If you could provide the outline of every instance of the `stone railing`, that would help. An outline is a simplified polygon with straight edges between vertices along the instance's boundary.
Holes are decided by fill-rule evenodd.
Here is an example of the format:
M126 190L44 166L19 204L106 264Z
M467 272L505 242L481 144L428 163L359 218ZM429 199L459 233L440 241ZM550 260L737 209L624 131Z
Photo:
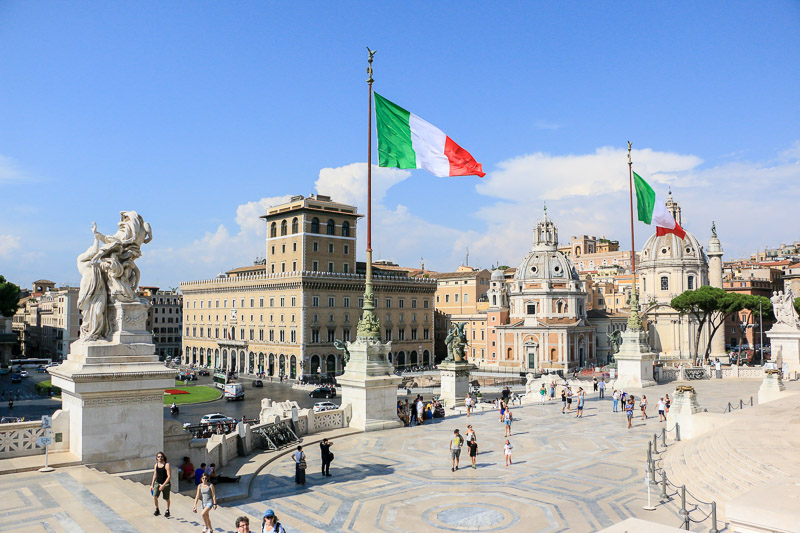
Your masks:
M666 367L656 367L654 370L654 376L657 382L663 383L680 380L680 371L678 368Z
M37 455L45 453L45 448L37 445L37 439L45 435L45 430L42 426L42 420L34 420L34 421L0 424L0 459ZM69 418L66 412L59 410L52 416L52 428L48 431L54 443L48 447L48 451L61 451L69 449Z

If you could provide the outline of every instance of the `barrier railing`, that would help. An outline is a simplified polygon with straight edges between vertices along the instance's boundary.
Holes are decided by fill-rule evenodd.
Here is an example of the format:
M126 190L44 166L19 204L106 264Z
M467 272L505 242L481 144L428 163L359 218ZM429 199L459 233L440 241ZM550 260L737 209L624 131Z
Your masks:
M728 402L727 406L723 413L724 414L731 412L735 410L741 410L747 407L754 407L754 400L753 396L751 396L748 404L742 399L739 400L739 405L738 407L730 402Z
M710 520L710 526L709 533L719 533L717 526L716 501L707 502L699 498L690 492L685 485L676 485L669 480L663 466L659 464L663 459L655 457L667 450L666 434L675 431L676 435L676 441L680 441L680 425L676 422L672 429L663 428L660 435L662 450L659 451L658 446L659 434L653 434L653 439L648 442L647 459L647 468L650 486L660 486L659 501L664 505L672 502L675 497L680 497L680 508L676 511L682 523L677 527L689 530L692 523L700 524ZM702 506L707 506L707 514ZM701 519L697 516L705 514Z

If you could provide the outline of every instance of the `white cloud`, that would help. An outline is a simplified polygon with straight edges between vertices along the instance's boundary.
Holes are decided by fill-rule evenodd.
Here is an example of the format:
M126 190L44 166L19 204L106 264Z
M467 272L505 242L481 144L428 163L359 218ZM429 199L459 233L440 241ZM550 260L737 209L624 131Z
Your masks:
M552 200L573 196L584 196L609 193L628 189L627 150L613 147L601 147L591 154L557 156L541 153L521 156L498 163L499 170L488 173L488 177L477 186L479 194L508 200L515 200L534 196L546 200ZM654 151L650 149L633 150L634 169L650 182L663 183L679 182L679 178L674 174L697 167L703 161L696 156Z
M20 249L19 236L8 234L0 234L0 258L7 259L11 259L16 255L16 251Z
M31 180L31 178L25 174L11 158L0 154L0 183L13 183L27 181Z
M335 201L359 206L366 206L367 177L367 163L353 163L345 166L334 168L323 168L319 174L319 179L315 182L317 193L331 196ZM410 171L390 168L383 168L372 165L372 202L379 202L384 198L389 188L411 177ZM365 209L360 210L365 213Z
M254 233L257 235L266 235L266 224L260 217L266 214L268 208L288 202L291 197L290 195L263 198L256 202L250 202L238 206L236 213L236 222L241 228L240 232Z

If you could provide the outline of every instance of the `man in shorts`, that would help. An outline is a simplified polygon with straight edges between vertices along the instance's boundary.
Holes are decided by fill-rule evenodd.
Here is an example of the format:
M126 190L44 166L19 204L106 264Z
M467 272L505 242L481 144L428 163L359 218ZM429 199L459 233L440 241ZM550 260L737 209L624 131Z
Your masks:
M460 434L458 429L455 429L453 438L450 442L451 462L451 473L458 469L461 447L463 446L464 440Z
M657 406L659 417L659 421L662 422L666 421L665 411L666 409L666 405L663 397L662 396L657 404Z
M467 417L470 417L471 411L473 405L473 401L470 394L465 399L465 404L467 415Z

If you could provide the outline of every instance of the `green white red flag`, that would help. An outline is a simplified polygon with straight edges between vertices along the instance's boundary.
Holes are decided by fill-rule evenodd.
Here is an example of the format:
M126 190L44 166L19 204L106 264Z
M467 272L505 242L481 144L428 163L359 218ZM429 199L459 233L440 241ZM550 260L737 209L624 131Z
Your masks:
M635 190L637 199L638 219L647 224L656 226L656 233L658 237L670 233L674 234L682 239L685 238L685 231L681 228L672 215L666 208L665 202L657 196L652 187L642 178L637 173L633 172Z
M469 153L436 127L374 92L378 144L379 166L384 167L407 169L416 168L424 169L438 177L470 175L485 176L481 165Z

